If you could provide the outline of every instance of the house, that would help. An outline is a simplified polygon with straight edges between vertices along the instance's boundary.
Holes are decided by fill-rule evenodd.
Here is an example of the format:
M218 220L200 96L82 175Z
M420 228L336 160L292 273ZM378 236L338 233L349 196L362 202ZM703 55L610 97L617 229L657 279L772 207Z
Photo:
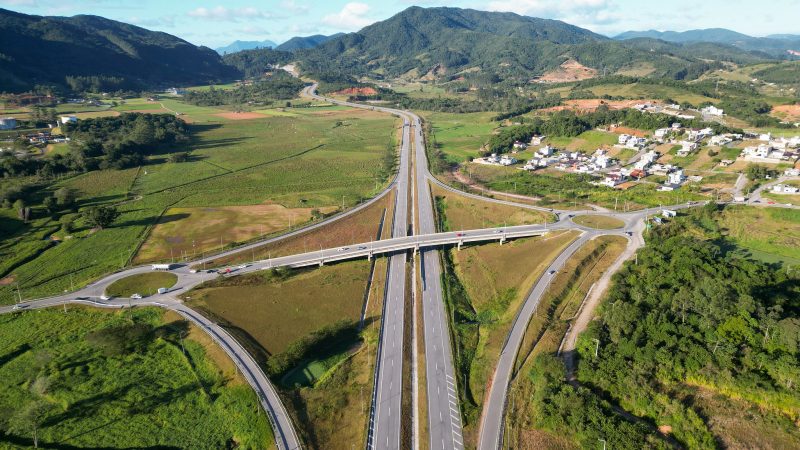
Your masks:
M700 110L700 112L704 115L722 117L724 114L724 110L718 108L712 105L707 107Z
M614 160L604 154L603 154L596 156L594 159L594 164L600 169L604 169L608 168L612 165L613 161Z
M646 172L644 170L640 169L635 169L630 172L630 177L638 180L645 177L646 176Z
M800 188L796 186L781 184L777 184L772 187L772 192L778 194L796 194L800 192Z
M527 148L529 146L523 142L519 141L515 141L513 144L513 148L519 150L523 150Z
M673 130L679 130L682 128L682 124L678 122L676 122L672 124L671 127Z
M518 163L517 159L511 156L507 155L503 155L499 160L499 164L505 166L509 166Z
M176 95L182 95L186 94L187 90L179 88L173 88L175 87L171 88L170 88L165 91L167 94Z
M653 164L647 171L651 174L665 176L673 169L673 166L669 164L665 165L661 164Z
M712 136L709 142L710 145L719 146L724 146L728 144L733 142L733 139L728 135L719 135L715 136Z
M697 143L688 141L683 141L679 143L681 144L681 148L677 152L677 157L686 157L691 153L699 148L699 146Z
M664 128L660 129L656 129L654 133L654 137L663 141L672 131L672 129L668 128Z
M765 134L761 134L758 136L758 140L766 142L768 142L772 140L772 137L771 133L767 133Z
M603 181L600 182L600 184L610 187L614 187L626 181L626 176L619 172L612 172L607 174Z
M535 135L531 138L530 145L533 145L531 146L539 145L543 142L546 137L546 136Z
M62 124L75 123L78 121L77 117L75 116L60 116L60 121Z
M5 118L0 118L0 130L10 130L16 128L17 124L17 120L15 118L11 117L7 117Z
M618 138L618 144L622 145L626 145L629 140L630 140L632 136L627 134L620 134Z
M742 151L741 156L745 161L768 163L780 163L784 161L793 161L796 157L795 153L782 149L777 149L767 144L761 144L756 147L753 146L747 147Z
M664 209L663 211L662 209L662 216L666 218L672 218L677 216L677 211L673 210Z
M656 151L649 151L643 155L635 164L634 168L642 170L646 169L658 159L659 155Z
M552 156L555 150L554 148L548 145L544 145L546 146L540 148L538 151L539 154L543 156Z
M786 169L784 173L784 176L800 176L800 169L796 168L791 168L793 169Z
M732 165L735 162L732 160L721 160L719 164L720 166L725 167Z

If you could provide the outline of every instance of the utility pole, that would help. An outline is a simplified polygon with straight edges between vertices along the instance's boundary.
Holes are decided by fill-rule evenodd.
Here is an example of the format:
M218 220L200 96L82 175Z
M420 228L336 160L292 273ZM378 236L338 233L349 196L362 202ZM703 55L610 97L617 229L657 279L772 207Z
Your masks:
M17 282L18 298L18 303L22 303L22 299L20 286L19 282Z
M597 440L603 443L603 450L606 450L606 440L602 439L599 439Z
M599 345L600 341L597 339L591 339L596 343L595 354L595 358L599 357L598 356Z

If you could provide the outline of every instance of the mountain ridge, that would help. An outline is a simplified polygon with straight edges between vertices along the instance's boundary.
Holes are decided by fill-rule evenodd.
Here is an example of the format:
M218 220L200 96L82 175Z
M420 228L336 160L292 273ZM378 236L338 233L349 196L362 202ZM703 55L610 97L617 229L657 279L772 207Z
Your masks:
M213 49L221 55L233 53L240 51L261 48L275 48L279 45L272 40L254 41L250 41L236 40L225 46L220 47Z

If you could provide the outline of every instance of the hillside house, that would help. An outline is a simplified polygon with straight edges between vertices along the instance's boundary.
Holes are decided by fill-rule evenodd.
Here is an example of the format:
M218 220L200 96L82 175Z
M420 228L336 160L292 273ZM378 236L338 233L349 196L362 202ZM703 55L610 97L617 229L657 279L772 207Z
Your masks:
M548 157L553 155L555 151L555 149L548 145L544 145L546 146L542 147L538 150L538 154Z
M518 150L523 150L527 149L528 145L526 143L519 141L515 141L513 144L513 149Z
M605 177L600 183L601 184L612 188L617 186L625 182L627 178L625 175L620 172L609 172Z
M699 146L696 142L686 141L680 141L681 148L677 152L677 157L685 157L697 150Z
M499 164L503 166L508 166L513 165L518 163L518 160L514 157L507 155L503 155L499 160Z
M71 116L60 116L60 120L61 124L76 123L78 120L76 116L75 116L69 115Z
M800 189L796 186L789 185L785 184L777 184L772 187L772 192L776 194L796 194L800 193Z
M700 112L704 115L719 117L725 116L724 115L724 110L723 110L712 105L707 107L700 110Z
M530 144L531 146L535 146L539 145L543 142L546 137L547 136L534 135L531 139Z

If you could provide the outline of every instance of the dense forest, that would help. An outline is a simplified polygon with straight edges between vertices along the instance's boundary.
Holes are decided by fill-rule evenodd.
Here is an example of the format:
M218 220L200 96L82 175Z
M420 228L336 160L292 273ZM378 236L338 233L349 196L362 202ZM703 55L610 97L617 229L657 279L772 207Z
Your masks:
M259 77L270 71L274 70L275 66L285 65L291 61L293 57L292 53L285 51L280 51L269 48L260 48L258 49L246 50L224 55L222 58L225 63L235 68L247 78Z
M267 105L276 100L288 100L297 97L298 93L304 86L304 82L280 70L269 76L254 81L250 84L238 86L233 89L212 89L201 91L190 91L186 93L183 100L188 103L203 106L238 105Z
M716 448L716 443L704 419L692 406L673 397L672 390L684 384L699 386L747 400L796 421L800 412L800 393L798 387L800 344L800 280L764 263L746 258L734 251L735 245L727 241L715 218L720 212L717 205L711 205L649 232L647 247L639 252L637 263L629 264L619 273L603 307L600 318L581 339L579 377L582 383L608 395L634 414L650 418L656 423L669 425L675 438L688 448ZM599 358L594 358L594 338L599 340Z

